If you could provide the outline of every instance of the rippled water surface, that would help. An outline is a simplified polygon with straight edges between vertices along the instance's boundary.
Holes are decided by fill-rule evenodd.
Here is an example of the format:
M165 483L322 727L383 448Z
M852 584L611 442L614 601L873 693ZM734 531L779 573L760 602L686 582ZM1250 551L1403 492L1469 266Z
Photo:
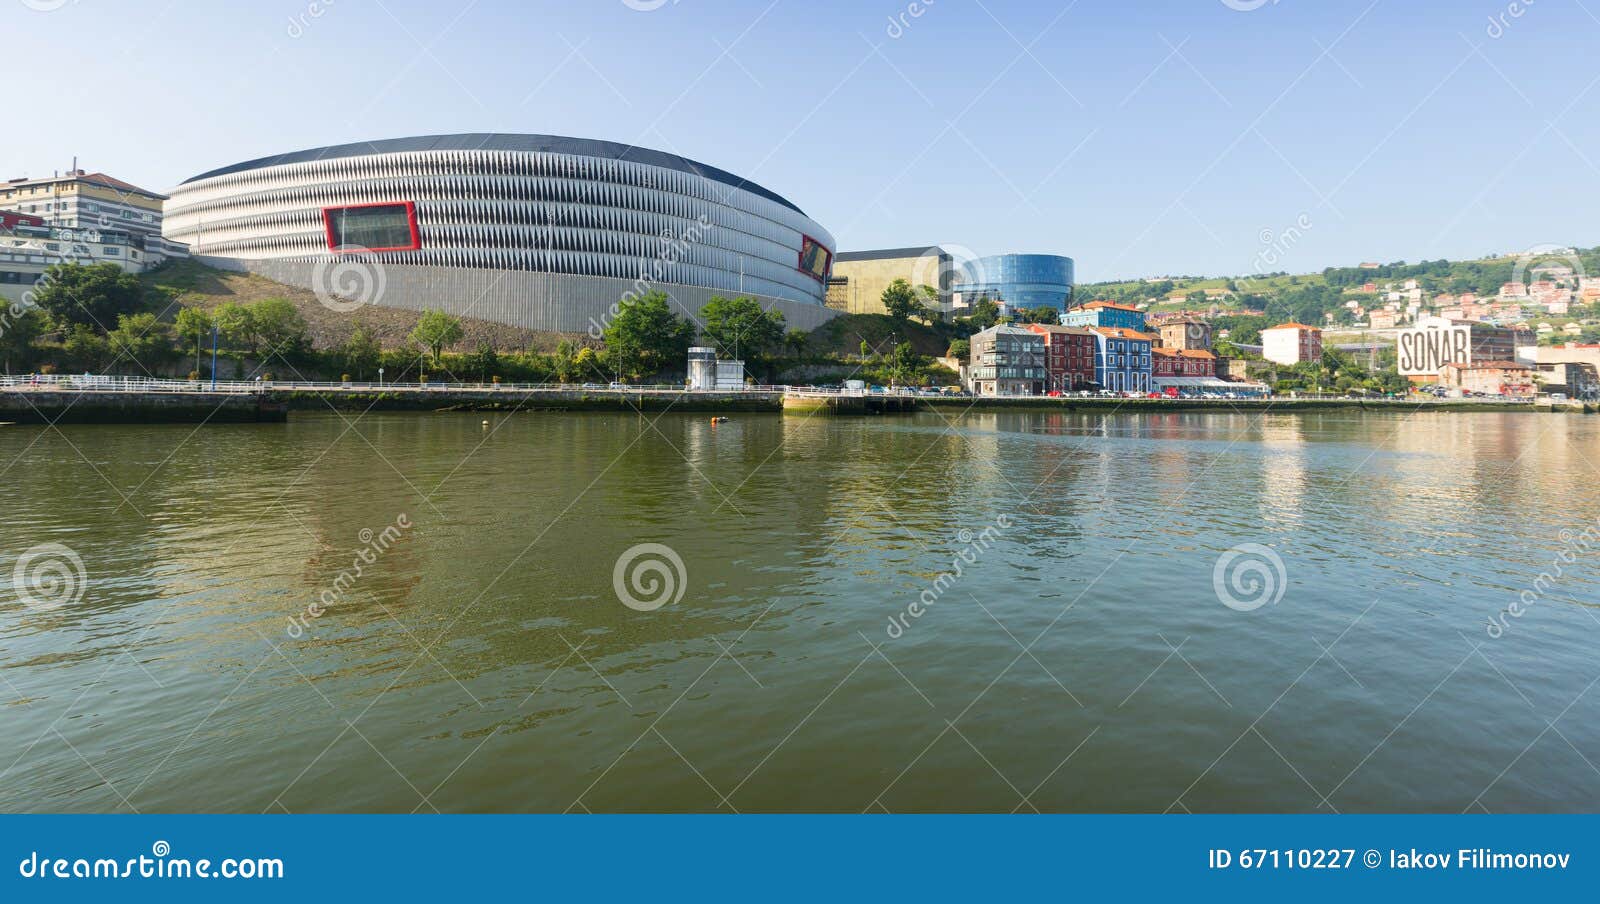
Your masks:
M848 419L746 416L715 426L704 416L520 415L298 415L284 426L0 427L4 475L0 576L62 564L70 585L31 589L0 579L0 811L928 811L1559 811L1600 809L1600 596L1600 470L1600 418L1525 414L1339 414L985 414ZM617 559L642 542L667 545L684 567L635 573L682 598L645 613L618 602Z

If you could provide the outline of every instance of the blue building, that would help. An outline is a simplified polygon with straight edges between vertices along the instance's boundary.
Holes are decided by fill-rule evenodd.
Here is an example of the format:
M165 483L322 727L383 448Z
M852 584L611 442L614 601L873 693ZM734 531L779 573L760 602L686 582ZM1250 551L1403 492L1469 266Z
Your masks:
M1111 327L1095 327L1096 338L1095 365L1096 382L1104 389L1119 392L1149 393L1152 389L1152 347L1155 336L1134 330Z
M1065 256L1038 254L1006 254L979 258L963 268L963 282L953 287L967 305L983 299L1004 304L1013 310L1043 307L1053 307L1064 311L1071 305L1074 281L1074 261Z
M1103 301L1096 301L1065 312L1061 319L1063 325L1072 326L1113 328L1143 332L1146 328L1146 318L1143 312L1134 307Z

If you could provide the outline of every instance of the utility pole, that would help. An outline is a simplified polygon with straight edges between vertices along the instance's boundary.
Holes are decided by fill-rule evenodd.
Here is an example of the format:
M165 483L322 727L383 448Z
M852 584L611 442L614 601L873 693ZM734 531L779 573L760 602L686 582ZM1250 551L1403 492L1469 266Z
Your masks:
M211 387L212 391L216 391L217 357L219 334L219 327L215 322L213 325L213 351L211 369Z

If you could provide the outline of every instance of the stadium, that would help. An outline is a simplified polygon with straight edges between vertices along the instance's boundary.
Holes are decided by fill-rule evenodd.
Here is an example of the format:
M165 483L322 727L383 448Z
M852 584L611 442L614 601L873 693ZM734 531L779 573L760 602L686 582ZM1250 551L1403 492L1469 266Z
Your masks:
M368 304L411 309L438 309L534 330L597 333L621 300L661 290L686 314L695 314L711 296L747 295L783 313L791 327L811 330L837 314L823 305L835 243L829 233L783 196L727 172L671 154L607 141L538 135L464 134L396 139L326 147L251 160L197 175L173 190L165 208L164 235L212 266L253 272L286 284L315 290L336 311Z

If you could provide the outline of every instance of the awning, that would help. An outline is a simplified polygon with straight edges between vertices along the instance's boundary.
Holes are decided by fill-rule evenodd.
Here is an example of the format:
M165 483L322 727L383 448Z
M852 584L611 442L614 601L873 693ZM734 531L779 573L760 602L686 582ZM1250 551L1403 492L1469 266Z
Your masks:
M1160 390L1170 387L1178 389L1193 389L1227 391L1264 392L1267 388L1265 384L1232 382L1213 377L1174 377L1152 376L1153 388Z

